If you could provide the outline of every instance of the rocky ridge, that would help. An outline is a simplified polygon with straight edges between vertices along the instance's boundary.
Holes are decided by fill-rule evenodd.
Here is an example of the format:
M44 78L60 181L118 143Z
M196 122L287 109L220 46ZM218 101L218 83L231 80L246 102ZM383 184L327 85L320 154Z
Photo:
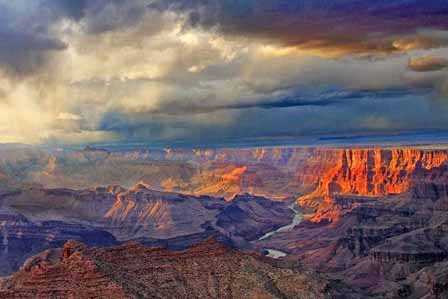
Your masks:
M29 260L19 272L4 280L0 286L0 298L40 299L49 298L96 298L100 299L129 298L246 298L260 299L307 298L332 298L330 284L325 280L293 263L277 261L234 250L224 246L212 240L210 240L180 252L171 252L164 249L150 249L136 243L129 243L125 245L108 249L90 248L81 243L69 241L62 250L48 251Z

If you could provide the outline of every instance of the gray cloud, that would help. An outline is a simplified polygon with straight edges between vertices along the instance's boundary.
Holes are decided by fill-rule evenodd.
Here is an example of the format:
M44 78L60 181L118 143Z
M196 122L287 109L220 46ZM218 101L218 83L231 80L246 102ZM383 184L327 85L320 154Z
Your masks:
M96 0L94 1L89 1L86 10L85 18L84 18L83 23L85 31L90 34L99 34L105 32L116 30L124 30L137 24L141 21L147 11L145 1L132 0L128 1L118 1Z
M52 53L66 49L67 45L57 37L52 35L51 31L51 27L60 17L56 14L43 8L40 2L31 2L28 7L26 3L19 2L15 3L0 1L0 9L2 13L0 16L0 69L14 76L30 74L38 70L50 60Z
M60 40L45 36L38 36L27 33L13 32L0 32L0 65L5 71L14 75L19 75L28 74L40 69L50 58L51 52L65 50L67 46L65 43Z
M61 32L61 22L66 21L77 23L80 27L81 33L95 36L105 32L122 31L136 26L149 11L146 6L148 1L132 0L128 1L90 0L48 0L12 1L0 0L0 61L0 68L12 75L17 76L28 75L39 71L47 65L56 60L57 53L67 49L70 45L63 41L65 32ZM140 37L149 35L151 31L155 33L162 29L164 24L158 15L154 15L153 21L148 19L143 31L139 33ZM135 35L134 39L139 37Z
M54 11L57 16L61 17L66 17L78 21L84 17L89 2L92 3L97 0L43 0L40 5L41 8L50 9L48 10Z

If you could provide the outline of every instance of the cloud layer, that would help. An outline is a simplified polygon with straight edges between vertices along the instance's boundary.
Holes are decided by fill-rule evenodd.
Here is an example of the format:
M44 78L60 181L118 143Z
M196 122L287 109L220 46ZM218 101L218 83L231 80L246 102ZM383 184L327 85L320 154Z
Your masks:
M22 0L0 1L0 58L0 142L47 143L70 144L112 142L140 142L163 144L183 143L195 145L252 140L295 140L311 136L392 133L411 130L448 129L445 100L448 90L447 64L448 54L448 2L439 0L430 1L402 0L394 2L349 0L340 1L318 0L311 1L163 0Z

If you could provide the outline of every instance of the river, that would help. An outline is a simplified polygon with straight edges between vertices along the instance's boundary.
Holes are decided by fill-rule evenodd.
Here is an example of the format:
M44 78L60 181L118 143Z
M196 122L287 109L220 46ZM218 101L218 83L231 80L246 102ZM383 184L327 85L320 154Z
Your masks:
M267 239L273 236L278 233L290 231L297 225L302 221L303 217L302 213L296 209L296 206L294 201L289 207L294 213L294 217L290 224L281 227L273 231L267 233L258 239L260 241ZM279 258L284 257L288 254L286 253L278 250L265 248L267 249L264 249L268 252L267 256L270 257L275 258Z

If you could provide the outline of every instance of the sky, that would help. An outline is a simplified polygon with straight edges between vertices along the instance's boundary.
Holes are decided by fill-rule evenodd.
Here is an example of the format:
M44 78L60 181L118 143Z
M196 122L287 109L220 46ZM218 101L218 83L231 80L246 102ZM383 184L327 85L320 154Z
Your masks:
M391 136L402 133L448 132L448 2L444 0L369 0L207 0L0 0L0 143L53 144L71 145L86 144L129 143L205 145L236 144L249 142L278 143L336 136Z

